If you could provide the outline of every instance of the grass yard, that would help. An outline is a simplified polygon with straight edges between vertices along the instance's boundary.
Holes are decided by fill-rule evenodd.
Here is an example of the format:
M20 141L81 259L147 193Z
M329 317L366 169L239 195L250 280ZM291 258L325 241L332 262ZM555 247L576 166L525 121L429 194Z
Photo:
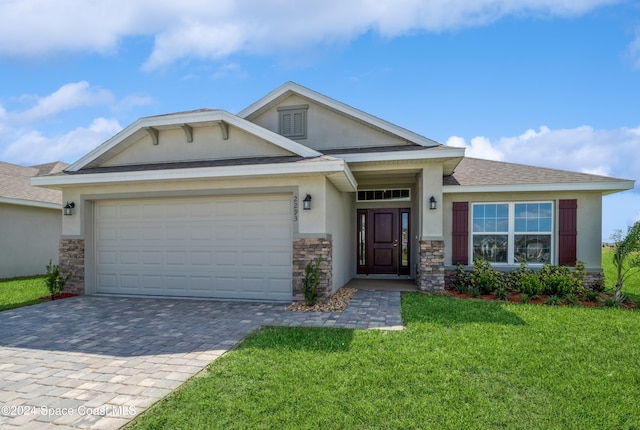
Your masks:
M555 307L455 299L451 297L411 293L403 295L402 308L406 329L401 332L297 328L266 328L248 337L237 349L226 354L171 395L159 402L129 425L129 429L257 428L338 429L432 428L437 429L542 429L557 428L590 429L637 429L640 422L640 369L640 312L610 308Z
M615 287L617 279L617 271L613 263L613 252L612 248L604 248L602 254L602 265L605 276L606 291L611 293L615 292ZM622 291L623 295L640 304L640 271L639 271L625 281Z
M43 276L35 276L33 277L6 279L0 280L0 311L43 302L38 298L49 295Z

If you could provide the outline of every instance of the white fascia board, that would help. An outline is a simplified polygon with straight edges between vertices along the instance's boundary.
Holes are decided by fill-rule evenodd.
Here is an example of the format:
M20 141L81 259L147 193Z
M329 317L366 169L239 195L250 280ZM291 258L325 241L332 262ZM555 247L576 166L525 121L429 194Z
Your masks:
M363 121L404 139L422 146L428 147L439 146L439 143L430 139L413 132L338 101L312 90L292 82L287 82L264 97L238 113L239 117L245 118L255 112L274 101L289 91L297 94L324 105L332 109Z
M464 157L465 148L458 148L452 147L447 149L439 149L435 151L423 150L404 151L382 152L362 153L356 154L352 153L340 154L332 154L333 157L342 159L349 163L366 162L392 161L413 160L423 160L448 158L457 157Z
M349 182L355 187L357 187L355 180L345 163L341 160L305 161L286 164L258 164L238 166L203 167L183 169L147 170L137 171L48 176L36 177L32 179L32 185L56 188L63 188L69 186L110 184L129 182L145 182L178 180L240 178L268 176L286 176L343 173L349 178Z
M44 208L49 209L56 209L61 210L63 205L54 203L46 202L17 199L8 198L0 197L0 203L16 205L32 207Z
M182 113L141 118L136 121L83 157L66 170L73 171L78 171L141 129L148 127L156 127L179 126L183 124L195 124L220 121L226 122L234 126L295 154L304 157L316 157L322 155L314 150L263 128L223 110L206 111Z
M618 192L634 188L634 181L620 181L618 182L603 182L581 183L556 183L552 184L498 185L458 186L455 185L443 186L442 190L443 194L476 193L492 193L515 192L539 192L574 191L585 191Z

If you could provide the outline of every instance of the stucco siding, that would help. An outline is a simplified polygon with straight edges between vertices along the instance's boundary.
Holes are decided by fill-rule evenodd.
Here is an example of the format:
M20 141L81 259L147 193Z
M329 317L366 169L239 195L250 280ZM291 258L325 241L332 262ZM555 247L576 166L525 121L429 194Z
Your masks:
M51 258L57 265L59 244L61 233L61 222L62 214L60 209L51 209L4 204L0 204L0 257L0 278L6 278L42 274L46 272L45 267Z
M151 136L146 135L132 145L103 164L103 166L114 166L189 161L235 159L255 157L284 156L292 155L291 153L275 145L237 128L229 126L229 138L224 140L219 126L213 125L207 127L193 127L193 142L187 142L185 133L180 129L159 130L159 145L153 145Z
M314 103L302 97L294 95L255 118L251 121L278 134L278 125L279 117L277 107L309 105L307 113L307 138L296 141L301 144L317 150L323 150L345 148L392 146L407 144L405 140L380 131L327 109L321 105Z
M327 181L327 205L326 209L327 231L331 236L333 243L333 291L345 285L355 274L356 255L355 240L355 197L353 193L343 193L336 189L331 183Z
M451 265L452 257L451 241L452 229L452 212L453 202L466 201L470 203L485 202L516 202L539 201L554 201L554 255L552 263L557 264L558 258L558 223L557 219L558 213L558 200L565 199L576 199L578 207L577 212L577 259L583 261L588 269L601 269L601 235L602 213L602 198L600 192L562 192L548 193L531 192L527 193L463 193L447 194L443 195L445 254L445 265ZM469 214L471 218L471 205Z

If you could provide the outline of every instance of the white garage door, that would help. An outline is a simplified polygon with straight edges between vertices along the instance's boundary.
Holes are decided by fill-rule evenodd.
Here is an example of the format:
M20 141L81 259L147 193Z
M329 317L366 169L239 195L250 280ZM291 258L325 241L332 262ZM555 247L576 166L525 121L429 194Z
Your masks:
M159 199L98 201L95 206L95 249L96 289L97 293L249 299L288 301L292 300L292 229L290 196L285 195L170 198Z

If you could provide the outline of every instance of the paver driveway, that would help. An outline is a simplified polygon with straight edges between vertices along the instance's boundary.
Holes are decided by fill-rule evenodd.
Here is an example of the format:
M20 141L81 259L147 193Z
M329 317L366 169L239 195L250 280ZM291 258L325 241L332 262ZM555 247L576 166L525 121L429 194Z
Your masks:
M0 428L119 428L239 342L249 333L263 325L400 329L400 292L360 290L343 313L286 312L283 305L255 303L83 296L0 312Z

